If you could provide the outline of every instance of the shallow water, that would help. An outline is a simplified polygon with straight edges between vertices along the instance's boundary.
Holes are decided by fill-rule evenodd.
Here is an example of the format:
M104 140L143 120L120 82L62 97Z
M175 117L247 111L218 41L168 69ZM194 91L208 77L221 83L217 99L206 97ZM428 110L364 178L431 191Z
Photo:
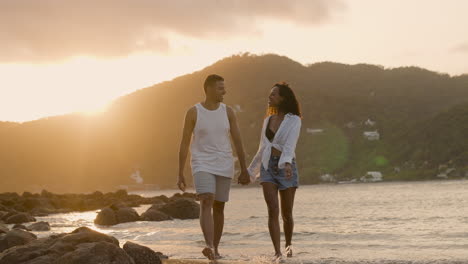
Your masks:
M468 263L468 181L434 181L432 182L413 182L302 186L297 192L294 214L295 220L295 233L293 239L295 257L285 262L290 263ZM201 259L200 252L204 244L198 220L179 220L159 222L143 222L125 223L110 227L95 226L93 222L97 212L86 212L51 215L47 217L37 217L38 221L48 221L53 229L49 232L35 232L41 237L54 233L69 232L80 226L87 226L99 231L116 237L122 245L127 241L131 241L148 246L157 251L161 251L172 258ZM226 217L225 229L220 248L226 260L242 260L250 262L267 263L274 251L267 230L267 211L260 188L234 188L231 192L231 201L227 204L225 213ZM153 196L163 194L172 195L176 190L144 192L135 193L146 196ZM144 212L150 205L134 208L140 213Z

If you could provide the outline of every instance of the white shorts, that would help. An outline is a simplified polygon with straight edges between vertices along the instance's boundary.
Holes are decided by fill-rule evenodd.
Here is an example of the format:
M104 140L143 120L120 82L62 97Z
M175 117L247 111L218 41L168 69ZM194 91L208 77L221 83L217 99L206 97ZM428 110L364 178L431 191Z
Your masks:
M201 172L196 172L193 176L194 180L194 184L197 195L208 193L214 194L214 200L222 202L227 202L229 199L229 195L231 183L232 179L227 177L215 175L207 172L199 171Z

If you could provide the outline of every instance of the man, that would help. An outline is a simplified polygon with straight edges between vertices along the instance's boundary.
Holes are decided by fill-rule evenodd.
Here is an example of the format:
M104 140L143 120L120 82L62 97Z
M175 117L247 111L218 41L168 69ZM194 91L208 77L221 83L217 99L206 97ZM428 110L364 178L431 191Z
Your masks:
M206 245L202 252L204 256L211 260L220 258L218 247L222 235L224 223L224 207L229 198L230 185L234 174L234 162L229 134L231 136L236 149L241 171L238 182L243 185L250 183L250 177L246 167L244 151L236 118L233 109L222 103L226 92L224 80L221 76L213 74L208 76L204 83L205 98L204 102L198 103L187 111L185 119L179 154L179 167L178 188L185 192L186 184L184 174L184 169L189 147L191 147L191 164L194 184L200 203L200 225L205 239ZM193 133L193 143L190 142Z

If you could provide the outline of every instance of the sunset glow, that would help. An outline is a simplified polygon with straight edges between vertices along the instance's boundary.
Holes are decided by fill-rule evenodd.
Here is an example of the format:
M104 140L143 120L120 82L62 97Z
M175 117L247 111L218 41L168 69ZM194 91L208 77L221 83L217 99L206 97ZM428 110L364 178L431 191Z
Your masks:
M63 12L56 16L57 22L51 25L43 18L58 11L44 9L31 15L28 10L34 6L9 5L1 8L0 21L5 27L5 33L0 33L4 49L0 54L0 121L27 121L47 116L101 109L115 98L139 89L185 74L199 70L225 57L244 52L257 54L274 53L285 56L304 64L326 61L332 61L350 64L365 63L381 65L385 67L418 66L434 71L456 75L468 73L468 40L465 36L468 19L463 12L468 9L468 2L455 0L447 1L358 1L346 0L297 2L279 1L273 7L259 0L255 5L242 2L234 8L228 5L207 3L205 12L214 12L217 16L201 18L174 2L166 6L167 12L174 12L174 17L158 20L156 14L138 9L127 11L127 17L111 17L105 13L104 17L89 15L90 22L101 23L99 28L85 23L86 30L73 34L68 31L81 18L66 16L75 8L72 4L60 6ZM27 16L31 23L37 22L43 35L37 36L24 28L12 19L16 17ZM99 8L91 2L85 1L79 4L84 8ZM113 7L117 13L121 11L120 3ZM113 19L111 25L103 24L105 19ZM156 4L147 8L160 12ZM111 30L116 31L113 35L101 36ZM55 42L65 42L61 46Z

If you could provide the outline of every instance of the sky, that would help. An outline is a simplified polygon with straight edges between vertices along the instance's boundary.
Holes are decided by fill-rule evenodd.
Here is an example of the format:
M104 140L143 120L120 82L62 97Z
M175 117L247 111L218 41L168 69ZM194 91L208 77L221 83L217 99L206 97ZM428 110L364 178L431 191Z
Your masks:
M194 1L187 0L0 0L0 121L22 122L49 116L78 112L91 115L102 112L113 99L151 85L199 70L225 57L245 52L260 54L273 53L286 56L303 64L330 61L350 64L363 63L377 64L386 67L416 66L452 75L468 74L468 1L462 0L213 0Z

